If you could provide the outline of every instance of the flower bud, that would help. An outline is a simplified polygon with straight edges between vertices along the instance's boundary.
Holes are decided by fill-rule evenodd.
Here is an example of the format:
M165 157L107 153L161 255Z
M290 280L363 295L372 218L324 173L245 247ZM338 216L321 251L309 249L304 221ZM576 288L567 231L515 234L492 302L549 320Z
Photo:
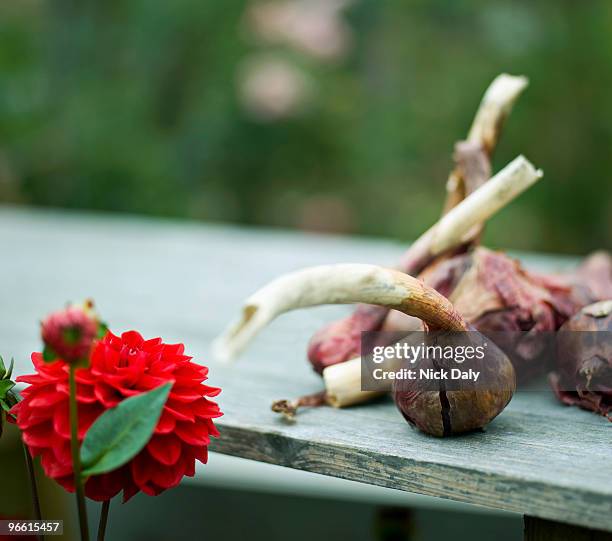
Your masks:
M41 335L45 346L44 357L45 361L53 361L57 359L61 359L69 363L79 363L87 360L95 340L104 329L93 309L93 302L89 300L81 305L70 305L63 309L52 313L41 323Z

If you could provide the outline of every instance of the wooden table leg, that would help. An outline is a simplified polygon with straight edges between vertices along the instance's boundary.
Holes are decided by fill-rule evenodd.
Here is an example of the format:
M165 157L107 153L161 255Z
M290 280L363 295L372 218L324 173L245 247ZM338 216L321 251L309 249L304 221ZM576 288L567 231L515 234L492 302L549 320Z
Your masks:
M410 509L393 507L382 507L377 512L375 523L375 539L378 541L409 541L413 539L414 527L415 527L411 510Z
M560 523L528 516L524 515L524 541L612 541L612 533L589 529Z

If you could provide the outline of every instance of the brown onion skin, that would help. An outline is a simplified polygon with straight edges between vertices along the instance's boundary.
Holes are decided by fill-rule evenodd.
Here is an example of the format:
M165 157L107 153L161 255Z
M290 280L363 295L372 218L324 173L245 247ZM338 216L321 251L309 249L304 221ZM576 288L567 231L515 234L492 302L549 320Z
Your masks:
M447 390L448 383L441 383L436 390L431 390L431 383L425 383L420 380L395 380L393 388L393 397L397 407L409 424L428 434L438 437L452 436L481 429L501 413L510 401L516 389L515 371L508 357L489 340L485 358L480 361L472 361L469 367L482 372L478 382L466 381ZM423 360L419 368L439 368L441 364ZM487 341L484 337L474 332L480 340Z
M564 324L557 335L556 369L550 376L549 380L558 400L567 405L574 405L606 416L612 421L612 340L612 300L585 307Z

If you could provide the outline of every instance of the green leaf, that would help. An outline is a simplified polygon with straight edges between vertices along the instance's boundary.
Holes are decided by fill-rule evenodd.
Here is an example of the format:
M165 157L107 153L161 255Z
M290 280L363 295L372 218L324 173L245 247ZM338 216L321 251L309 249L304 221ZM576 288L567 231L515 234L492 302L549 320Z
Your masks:
M51 362L55 361L58 357L57 353L51 348L49 346L45 346L43 350L43 360L46 362Z
M16 384L12 381L7 379L2 379L0 382L0 408L5 411L8 412L13 406L19 402L20 398L19 394L12 390Z
M0 406L4 411L9 412L15 404L16 405L19 401L19 396L12 391L9 391L5 398L0 398Z
M0 380L0 399L4 399L7 395L11 388L12 389L15 385L15 383L10 380L8 380L2 379L4 380Z
M7 370L3 359L1 355L0 358L0 380L7 380L11 378L12 373L14 365L14 360L12 357L11 359L8 370Z
M9 370L5 372L5 379L9 379L11 378L14 366L14 358L11 358L10 364L8 369Z
M151 437L159 419L171 388L172 384L168 383L148 392L125 399L115 407L102 414L93 424L87 432L81 447L82 477L105 473L114 470L128 462L143 449Z

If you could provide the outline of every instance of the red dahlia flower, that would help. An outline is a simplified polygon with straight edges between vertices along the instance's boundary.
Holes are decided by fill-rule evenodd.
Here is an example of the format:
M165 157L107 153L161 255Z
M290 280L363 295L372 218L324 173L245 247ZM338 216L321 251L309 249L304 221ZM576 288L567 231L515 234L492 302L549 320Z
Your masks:
M85 486L85 494L94 500L105 501L123 490L124 502L140 491L150 495L156 495L167 489L178 485L183 476L193 476L195 472L195 460L206 463L209 438L220 435L212 420L222 415L217 404L208 398L219 394L220 389L203 384L207 377L208 369L191 361L191 357L184 355L184 346L180 344L163 344L160 338L145 340L138 332L130 331L118 337L109 332L95 344L88 367L77 369L78 437L81 442L92 423L105 411L115 406L125 398L151 390L167 382L174 382L171 391L153 435L145 448L128 463L116 470L89 478ZM74 490L70 445L68 364L62 360L45 364L41 353L33 353L32 359L37 374L19 377L17 381L30 384L22 393L23 399L11 410L32 456L41 456L41 463L46 475L54 479L70 492Z

